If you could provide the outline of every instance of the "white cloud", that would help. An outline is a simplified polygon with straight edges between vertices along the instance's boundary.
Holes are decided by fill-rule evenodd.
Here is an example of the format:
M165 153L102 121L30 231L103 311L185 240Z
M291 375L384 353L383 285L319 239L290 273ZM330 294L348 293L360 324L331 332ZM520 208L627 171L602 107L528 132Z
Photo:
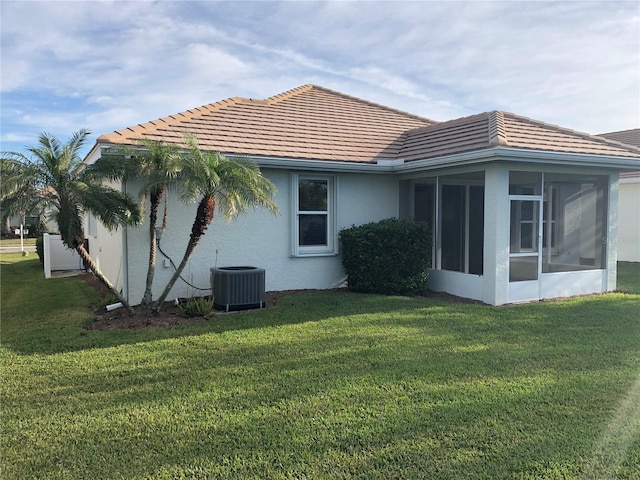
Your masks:
M26 146L30 142L32 142L34 138L31 133L11 132L13 133L4 134L0 135L0 142L7 143L25 143Z
M35 128L65 135L86 125L99 134L233 96L263 98L305 83L315 83L440 121L498 108L593 133L640 126L640 14L636 2L231 2L73 2L66 6L58 2L4 2L0 2L2 21L2 121L3 139Z

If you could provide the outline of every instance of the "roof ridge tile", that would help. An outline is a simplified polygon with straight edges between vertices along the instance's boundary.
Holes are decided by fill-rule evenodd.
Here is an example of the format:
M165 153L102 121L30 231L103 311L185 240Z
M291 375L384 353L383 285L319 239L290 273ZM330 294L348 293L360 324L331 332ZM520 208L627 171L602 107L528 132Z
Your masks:
M269 97L265 100L269 105L275 104L288 99L301 93L304 93L314 88L315 86L311 84L306 84Z
M489 146L508 145L508 139L504 122L504 115L502 111L495 110L488 113L488 124Z

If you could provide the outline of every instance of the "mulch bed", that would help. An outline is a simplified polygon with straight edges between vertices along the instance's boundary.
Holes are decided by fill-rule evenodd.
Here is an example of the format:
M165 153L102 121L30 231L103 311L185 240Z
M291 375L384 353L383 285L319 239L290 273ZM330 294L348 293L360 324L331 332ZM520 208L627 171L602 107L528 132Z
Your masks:
M173 302L165 302L162 309L157 315L151 316L139 306L134 306L134 316L130 315L125 309L121 308L107 312L104 307L104 302L111 294L108 288L104 285L92 273L85 273L78 277L98 292L101 300L94 306L95 319L84 328L91 330L138 329L150 328L167 327L202 322L208 320L203 317L185 317ZM265 292L265 308L274 308L281 297L303 292L308 292L313 290L289 290L285 291ZM234 313L216 312L217 315L226 315ZM346 291L346 289L335 289L332 291L341 292Z
M139 306L134 306L134 315L129 315L125 308L121 308L107 312L104 306L104 302L112 293L91 273L85 273L78 277L97 291L100 295L100 300L94 307L95 319L85 326L87 330L139 329L168 327L203 322L208 319L201 317L187 317L182 315L178 307L172 302L166 302L161 310L157 315L151 316ZM279 299L285 296L320 290L287 290L285 291L273 291L265 293L265 308L273 308L277 306ZM482 303L472 300L458 297L445 293L429 292L429 298L451 301L462 303ZM328 290L337 293L348 292L345 288ZM234 313L217 312L216 315L226 315Z

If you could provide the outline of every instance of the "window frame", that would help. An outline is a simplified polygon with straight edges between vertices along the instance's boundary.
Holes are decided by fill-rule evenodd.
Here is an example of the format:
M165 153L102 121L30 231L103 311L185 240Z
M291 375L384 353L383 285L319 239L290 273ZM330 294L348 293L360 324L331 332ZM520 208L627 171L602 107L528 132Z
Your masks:
M291 256L296 257L319 256L328 256L338 254L338 246L336 220L336 207L337 177L333 175L326 175L300 172L302 173L290 173L291 199ZM299 210L300 196L299 194L300 182L304 180L327 181L327 207L326 211L303 211ZM327 245L300 245L299 225L300 215L323 215L327 216L326 226L327 230L326 235L327 241Z
M87 236L97 238L98 234L98 230L97 226L98 220L94 214L90 212L87 212Z

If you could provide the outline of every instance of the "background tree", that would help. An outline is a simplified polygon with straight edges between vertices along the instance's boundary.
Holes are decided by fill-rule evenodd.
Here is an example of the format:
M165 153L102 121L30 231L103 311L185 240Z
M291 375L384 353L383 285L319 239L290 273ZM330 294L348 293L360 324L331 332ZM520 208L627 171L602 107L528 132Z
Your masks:
M262 176L259 168L255 163L243 158L230 159L220 153L201 151L194 136L188 136L184 139L190 152L184 156L179 181L182 200L188 203L199 201L190 236L181 262L158 299L154 304L154 311L158 312L173 286L181 274L203 235L213 219L216 207L228 222L249 208L264 207L274 214L279 210L273 199L277 189L270 180Z
M12 234L10 219L15 216L20 217L20 223L25 224L26 217L31 215L35 216L35 222L33 226L37 229L36 234L43 230L46 223L46 219L45 202L41 191L30 184L26 184L19 186L13 186L14 190L5 192L0 198L0 210L2 218L2 223L5 234Z
M124 193L99 183L93 169L82 162L80 151L86 142L90 131L83 129L74 133L64 145L55 137L47 133L42 133L39 137L38 146L27 148L29 155L13 152L3 152L0 162L0 173L2 177L2 183L0 187L0 198L28 187L40 191L45 204L53 207L52 217L58 225L62 241L65 247L76 250L90 271L103 283L108 287L129 312L133 313L132 308L124 297L101 271L85 247L83 216L86 211L98 217L108 229L140 222L140 210L137 203Z
M114 180L127 180L138 178L143 182L139 195L141 199L141 206L145 206L148 198L149 202L149 258L146 279L145 291L140 305L151 313L153 304L152 291L155 269L158 243L157 232L158 214L164 198L164 205L161 232L165 231L167 219L167 197L169 188L174 184L181 167L181 156L177 147L166 143L143 139L139 141L141 148L131 149L110 149L103 154L99 162L93 167L96 174Z

